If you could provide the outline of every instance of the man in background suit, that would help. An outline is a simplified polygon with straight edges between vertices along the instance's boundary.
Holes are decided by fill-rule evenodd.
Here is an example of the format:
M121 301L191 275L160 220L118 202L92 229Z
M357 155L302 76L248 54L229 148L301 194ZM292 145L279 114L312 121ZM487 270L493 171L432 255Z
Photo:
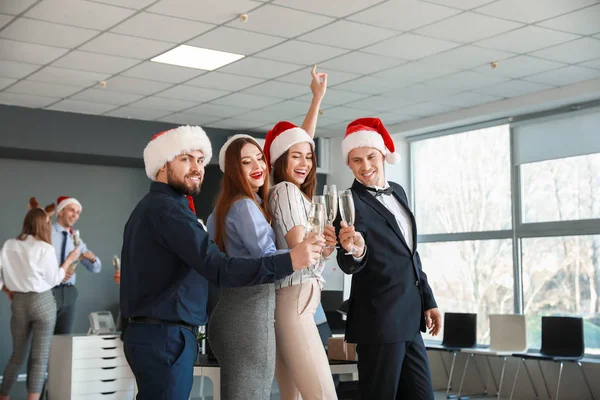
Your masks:
M386 182L384 175L384 160L394 165L400 160L391 137L378 118L361 118L349 124L342 145L343 154L356 179L351 187L355 210L355 224L349 227L342 221L338 237L343 249L338 250L337 260L340 267L346 274L353 274L346 328L346 341L357 344L359 383L363 398L382 400L405 399L413 400L434 398L427 353L420 331L426 332L426 326L434 336L440 332L441 316L417 253L416 224L403 188L394 182ZM353 254L346 256L344 250Z

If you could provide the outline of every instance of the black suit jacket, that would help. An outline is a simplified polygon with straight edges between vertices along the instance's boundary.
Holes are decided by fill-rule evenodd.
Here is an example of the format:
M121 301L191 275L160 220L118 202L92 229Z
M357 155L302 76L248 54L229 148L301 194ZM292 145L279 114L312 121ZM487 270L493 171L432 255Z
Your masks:
M419 330L425 331L424 311L437 307L433 294L421 265L421 261L417 251L417 233L415 219L409 208L406 194L401 186L393 182L389 182L394 196L407 211L412 223L413 242L414 252L410 251L393 214L368 191L365 186L355 180L352 187L355 210L355 229L363 235L367 248L365 256L359 263L350 255L345 255L344 249L340 248L337 253L338 264L345 273L353 275L346 328L346 340L355 343L393 343L412 340Z

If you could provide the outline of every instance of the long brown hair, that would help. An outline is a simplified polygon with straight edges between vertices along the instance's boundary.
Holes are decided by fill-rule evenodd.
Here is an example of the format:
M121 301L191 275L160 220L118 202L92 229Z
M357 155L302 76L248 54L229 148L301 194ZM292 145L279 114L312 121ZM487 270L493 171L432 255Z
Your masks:
M289 150L276 160L273 166L273 177L274 185L284 181L293 182L287 171L287 165L289 154ZM300 189L308 199L312 201L312 198L316 191L317 180L316 171L317 168L315 155L313 150L313 164L304 182L300 187Z
M260 205L246 177L242 174L241 151L244 146L249 143L254 145L259 149L264 161L265 157L263 151L254 141L246 138L239 138L230 144L225 154L225 171L221 183L221 188L216 201L214 214L215 220L215 234L214 243L223 251L225 251L225 241L226 235L225 222L226 216L232 204L236 201L243 198L248 198L255 202L264 215L266 220L270 224L272 218L268 208L269 176L268 168L264 169L265 179L263 186L259 188L258 194L263 201Z
M26 215L24 219L22 231L17 238L19 240L25 240L28 235L32 235L37 239L45 242L51 244L51 231L49 218L46 212L40 208L32 208Z

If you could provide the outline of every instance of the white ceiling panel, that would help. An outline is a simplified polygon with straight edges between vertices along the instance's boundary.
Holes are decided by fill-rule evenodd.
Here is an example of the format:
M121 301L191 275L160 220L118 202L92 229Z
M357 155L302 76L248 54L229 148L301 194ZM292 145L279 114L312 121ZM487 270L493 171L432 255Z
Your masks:
M246 119L253 122L253 123L257 122L271 127L275 125L279 121L283 119L287 118L287 116L283 116L281 112L268 111L260 110L253 110L246 113L234 117L239 120L243 120ZM319 117L319 124L321 122Z
M247 22L245 23L237 19L227 25L237 28L267 34L291 38L303 34L335 20L332 18L283 7L267 4L252 12Z
M393 89L391 88L402 86L402 83L392 82L380 78L369 76L364 76L364 77L335 86L336 89L360 93L373 94L378 94Z
M203 34L197 38L191 40L186 44L198 47L246 55L250 55L267 48L275 45L284 41L284 38L247 31L224 26L221 26L211 31Z
M461 44L438 39L436 39L410 33L408 33L389 39L363 49L364 52L410 60L415 60L447 50L458 46Z
M329 0L325 2L318 0L304 0L300 1L294 0L275 0L274 4L285 6L309 12L313 12L339 18L343 17L382 2L384 0L357 0L353 1L341 0Z
M310 92L309 84L301 85L286 82L272 81L268 81L244 90L243 93L279 98L288 99L296 97Z
M129 17L135 12L134 10L103 4L88 1L74 0L45 0L38 3L25 14L25 16L46 21L92 29L105 30Z
M370 96L370 94L362 93L358 93L340 90L333 88L327 88L326 94L321 103L323 107L329 107L333 106L340 105L353 101L359 100ZM311 94L306 94L295 99L297 100L311 102L313 95Z
M160 63L148 61L146 61L122 73L123 76L159 81L163 82L178 83L188 80L205 73L206 71Z
M96 103L85 102L66 99L46 108L52 110L63 111L79 113L88 114L102 114L110 110L115 108L115 106L111 105Z
M31 75L28 79L33 81L55 83L68 85L85 87L94 85L106 79L110 76L105 74L67 69L48 66L38 71Z
M79 70L93 72L112 74L116 74L137 64L140 63L140 60L122 57L112 56L103 54L93 53L76 50L69 53L52 63L52 66Z
M500 83L476 89L475 92L501 97L509 98L541 91L555 87L554 85L547 85L519 80L511 80L511 81Z
M432 64L438 64L449 68L460 69L467 69L485 64L488 64L493 61L498 61L509 58L514 56L514 54L498 50L486 49L479 47L470 45L467 45L457 48L425 58L423 61Z
M397 31L366 25L344 20L340 20L299 37L299 39L308 42L328 45L346 49L355 50L378 42L389 38L398 34ZM352 5L352 2L347 3Z
M460 9L465 10L469 10L483 5L497 0L427 0L428 2Z
M245 120L231 119L224 119L219 121L213 122L206 124L207 128L208 127L231 130L238 131L251 129L256 128L262 125L262 123Z
M532 23L557 16L592 4L597 0L541 0L533 1L511 0L499 0L476 9L476 12L501 18L527 23Z
M219 0L205 0L201 1L193 0L162 0L149 8L148 11L161 14L216 24L220 24L237 17L243 13L247 13L254 8L262 4L256 1L244 0L229 0L225 1Z
M208 123L214 122L222 118L217 118L210 116L197 115L184 113L174 113L169 115L159 119L157 119L163 122L167 122L176 124L199 125L203 126Z
M320 64L318 65L317 72L324 72L328 74L327 79L328 87L334 86L341 83L361 77L359 74L336 71L329 68L322 69ZM309 84L311 80L311 67L307 67L300 70L278 78L277 80L280 81L289 82L299 84Z
M70 97L73 100L77 100L91 102L96 102L105 104L124 105L135 101L141 99L144 95L117 92L104 89L93 88L85 90Z
M0 2L0 13L8 14L13 15L17 15L21 13L31 6L39 0L6 0Z
M163 110L149 109L126 106L106 113L102 114L107 116L123 118L131 119L150 120L156 120L166 116L172 114L172 112Z
M110 90L127 93L149 95L165 89L171 86L171 84L160 82L146 80L120 76L116 76L107 81L107 88Z
M267 79L273 79L297 70L303 66L299 65L271 60L267 60L253 57L247 57L236 62L219 69L219 72L221 72Z
M192 101L199 103L209 101L222 96L229 94L230 92L222 90L203 88L181 85L177 85L160 93L161 97L169 98Z
M179 18L145 12L142 12L123 22L111 30L112 32L145 38L159 40L167 42L180 43L199 35L215 27L215 25ZM162 29L158 27L176 27L176 29Z
M280 111L283 113L295 115L305 115L308 111L310 106L310 102L306 102L294 100L288 100L286 101L277 103L263 108L264 111L273 111L275 112Z
M534 26L527 26L522 28L493 37L476 43L479 46L490 48L503 50L518 53L527 53L579 38L578 36L571 34Z
M401 99L379 96L373 96L367 98L345 104L344 103L344 107L357 108L355 109L366 110L376 112L384 112L399 109L410 105L414 103Z
M34 95L29 95L14 93L10 93L5 91L0 93L0 104L3 104L19 106L35 108L42 108L59 100L58 98L52 98Z
M330 59L348 52L347 50L338 48L294 40L291 40L256 54L256 57L294 63L304 65L309 65L317 63Z
M18 80L17 79L7 78L0 78L0 90L1 90L14 83Z
M141 59L147 59L159 55L175 46L171 43L163 42L159 41L111 33L105 33L80 47L81 50L105 54Z
M193 86L218 89L230 91L238 91L265 81L264 79L228 74L215 71L212 71L186 82L186 85Z
M416 30L415 33L442 39L463 43L468 43L490 37L522 26L522 24L497 18L487 16L470 12L465 12Z
M428 84L417 84L407 87L393 90L383 93L383 96L406 100L410 102L419 103L439 99L461 91L460 89L451 88L427 85Z
M587 37L576 40L551 47L533 53L530 55L550 60L573 64L595 59L600 57L600 40Z
M17 62L11 61L0 60L0 77L20 79L30 74L36 70L40 68L40 66L31 64Z
M497 67L493 70L488 64L475 69L475 71L485 73L509 77L514 79L555 69L565 66L565 64L533 57L522 55L499 62Z
M8 40L0 39L0 45L1 53L0 55L1 59L40 65L49 63L67 52L68 49L59 48Z
M459 108L430 102L428 103L422 103L410 106L399 110L402 113L406 115L412 115L424 117L433 115L437 114L441 114L453 111Z
M464 71L456 74L434 79L427 82L429 85L458 90L465 91L509 80L507 78L503 77L478 73L471 71Z
M334 59L324 62L318 66L323 70L330 69L359 74L369 74L393 67L407 62L407 61L394 58L360 52L353 52L338 57Z
M52 83L35 82L26 80L24 80L17 83L8 89L6 90L11 92L32 95L36 95L48 97L59 98L67 97L81 90L81 87L77 87Z
M415 118L414 116L402 115L400 111L393 111L395 112L378 113L374 116L381 119L384 124L384 126L388 126L409 120L414 120Z
M459 10L416 0L391 0L355 14L347 18L348 19L376 26L389 28L400 31L408 31L443 19L459 13Z
M178 112L198 105L199 102L187 101L153 96L151 97L147 97L133 103L129 104L129 106L134 107L150 109L161 110L165 110L173 112Z
M0 32L0 37L32 43L59 47L72 48L77 46L87 41L100 33L99 31L69 26L24 18L19 18L10 25Z
M214 120L231 117L242 114L247 113L250 109L245 108L226 106L212 104L206 103L208 104L203 104L185 111L187 112L185 113L206 116L208 116L215 119Z
M450 67L444 63L429 63L421 61L415 61L377 73L374 75L389 82L392 82L406 86L414 84L423 81L458 72L459 70Z
M562 86L591 79L600 78L600 71L593 69L571 65L565 67L526 77L524 80L545 84Z
M139 10L147 6L156 1L157 0L94 0L95 2L107 4Z
M588 61L580 64L578 65L584 67L589 68L600 69L600 59L595 59L597 60L594 60ZM0 65L1 67L1 62Z
M550 28L583 35L591 35L600 32L600 4L594 6L585 8L568 14L564 15L539 23L539 25Z
M233 93L233 94L217 99L210 103L215 104L229 106L252 109L262 108L263 107L280 102L281 99L270 97L253 95L241 93Z
M348 121L346 124L356 119L361 117L364 113L357 109L344 106L338 106L334 107L328 108L324 110L323 115L328 118L335 119L342 121Z
M13 16L12 16L5 14L0 14L0 29L7 24L13 19Z
M436 102L443 105L447 105L452 107L465 108L497 101L503 99L499 97L487 95L471 92L466 92L454 95L444 98L436 100Z

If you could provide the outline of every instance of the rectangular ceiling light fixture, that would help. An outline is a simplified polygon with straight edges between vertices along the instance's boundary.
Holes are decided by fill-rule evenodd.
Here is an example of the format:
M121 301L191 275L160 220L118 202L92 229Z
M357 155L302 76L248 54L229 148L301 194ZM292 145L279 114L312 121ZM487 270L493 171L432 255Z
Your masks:
M198 69L211 71L238 60L244 58L245 55L230 53L208 49L195 47L187 45L181 45L173 49L151 59L151 61L180 66Z

